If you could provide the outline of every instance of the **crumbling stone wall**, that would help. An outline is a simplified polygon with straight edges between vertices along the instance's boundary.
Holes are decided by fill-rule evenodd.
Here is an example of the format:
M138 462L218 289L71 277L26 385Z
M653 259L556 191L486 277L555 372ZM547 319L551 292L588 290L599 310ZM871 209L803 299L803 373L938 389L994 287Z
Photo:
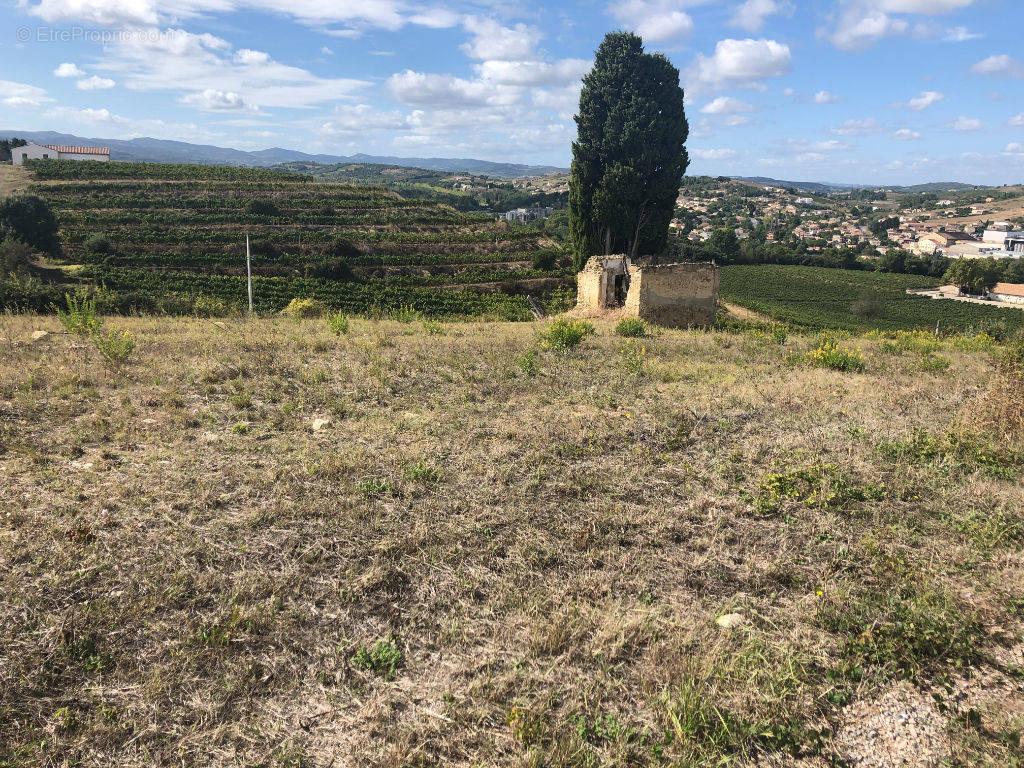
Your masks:
M598 312L620 308L615 296L615 280L629 270L629 289L621 308L622 315L639 317L656 324L669 327L709 326L714 323L721 269L712 264L696 263L652 264L643 262L627 265L627 260L621 256L595 256L588 261L578 277L578 307L588 311Z
M709 326L714 324L721 270L715 265L706 263L677 263L662 265L649 265L638 268L633 276L625 307L626 311L652 323L667 327Z

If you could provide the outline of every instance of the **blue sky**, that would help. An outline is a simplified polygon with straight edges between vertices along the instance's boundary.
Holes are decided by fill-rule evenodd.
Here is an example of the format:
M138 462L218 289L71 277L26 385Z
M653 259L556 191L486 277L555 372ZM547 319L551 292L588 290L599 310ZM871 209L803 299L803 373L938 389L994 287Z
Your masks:
M579 82L605 32L619 28L637 30L651 50L661 50L681 69L690 126L691 172L864 183L913 183L946 179L998 184L1024 181L1024 53L1019 53L1024 11L1022 0L643 0L556 3L425 0L6 0L6 22L0 37L0 127L116 138L150 136L249 149L278 146L312 152L472 157L490 160L568 165Z

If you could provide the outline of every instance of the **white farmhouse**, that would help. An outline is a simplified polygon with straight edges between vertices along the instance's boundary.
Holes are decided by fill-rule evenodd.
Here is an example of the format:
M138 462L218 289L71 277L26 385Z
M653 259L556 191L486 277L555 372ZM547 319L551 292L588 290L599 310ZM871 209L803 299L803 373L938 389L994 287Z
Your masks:
M89 160L105 162L110 160L110 148L102 147L73 146L63 145L42 145L34 142L30 142L24 146L12 148L12 164L21 166L26 160L43 159Z

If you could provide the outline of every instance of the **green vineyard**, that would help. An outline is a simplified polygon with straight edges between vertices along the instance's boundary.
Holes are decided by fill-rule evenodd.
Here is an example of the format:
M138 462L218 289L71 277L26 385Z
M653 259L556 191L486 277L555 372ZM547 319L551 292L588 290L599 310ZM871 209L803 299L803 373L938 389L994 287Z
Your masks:
M553 310L565 308L574 281L560 247L534 228L498 221L489 212L459 211L446 204L386 188L321 182L309 176L262 169L142 163L99 163L44 160L30 163L36 181L31 190L47 200L59 222L64 270L76 280L96 288L103 306L112 311L152 311L180 314L217 309L237 312L246 304L245 239L249 233L257 312L277 312L293 298L314 298L356 314L409 308L438 317L489 317L514 320L531 319L530 297Z
M934 329L936 325L945 330L1005 332L1024 328L1024 310L936 299L906 294L907 289L936 287L939 280L921 276L813 267L773 265L736 265L722 268L721 299L796 326L818 329L838 328L852 331Z

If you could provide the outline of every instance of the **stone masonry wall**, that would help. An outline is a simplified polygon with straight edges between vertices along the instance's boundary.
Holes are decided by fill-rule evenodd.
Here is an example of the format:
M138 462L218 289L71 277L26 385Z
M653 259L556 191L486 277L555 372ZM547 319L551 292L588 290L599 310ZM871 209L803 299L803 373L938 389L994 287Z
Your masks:
M645 266L637 271L632 282L626 304L627 311L653 323L667 327L709 326L714 324L721 270L713 264L699 263L679 263L675 264Z

